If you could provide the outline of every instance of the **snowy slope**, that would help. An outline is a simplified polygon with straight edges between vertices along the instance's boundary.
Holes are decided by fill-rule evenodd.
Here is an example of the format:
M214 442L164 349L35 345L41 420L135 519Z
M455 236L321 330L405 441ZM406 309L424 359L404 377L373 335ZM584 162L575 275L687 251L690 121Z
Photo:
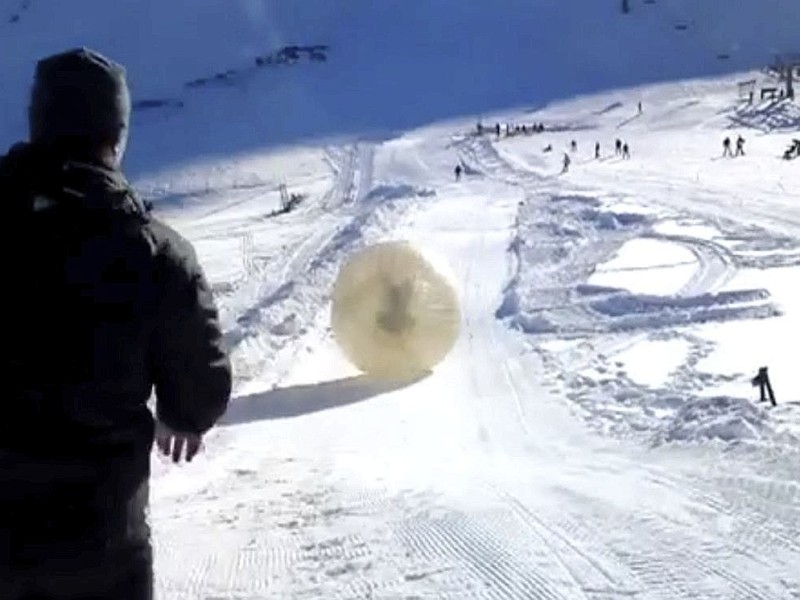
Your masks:
M759 366L770 365L773 379L788 387L788 400L793 400L791 384L796 362L789 331L800 330L795 304L800 285L800 200L797 165L777 158L800 129L800 111L796 104L761 105L764 114L793 114L795 126L769 128L761 118L744 127L745 114L759 110L736 102L732 78L619 92L575 101L525 117L554 122L567 117L575 130L545 137L558 150L555 156L541 152L545 141L529 137L468 143L467 154L503 180L513 179L530 197L521 211L515 250L522 264L515 282L508 288L501 315L513 326L532 334L547 357L562 367L555 377L567 377L571 393L596 426L662 438L739 440L744 437L775 442L769 418L740 404L758 392L749 386ZM720 395L692 430L668 431L687 405ZM556 189L541 180L559 171L561 155L574 139L579 143L572 172L564 175ZM720 160L722 137L742 134L748 139L746 157ZM614 156L613 143L620 136L634 148L631 162ZM548 339L574 338L566 347L559 341L548 352ZM646 111L639 116L635 101L644 96ZM601 159L593 159L595 141L601 143ZM553 274L542 280L542 261ZM559 254L546 251L558 243Z
M388 1L354 0L339 1L213 0L79 0L56 4L35 0L5 0L0 5L0 18L20 15L17 23L0 22L0 68L6 81L0 96L0 109L4 115L0 141L5 144L24 132L24 94L37 57L77 44L91 45L126 63L138 99L179 98L187 102L184 111L144 112L131 143L130 166L138 172L200 155L220 155L287 142L344 133L385 132L455 116L466 116L510 106L537 106L554 99L625 85L722 73L765 65L775 51L797 51L800 5L794 0L742 0L698 3L691 0L658 0L654 5L632 0L632 14L623 17L616 1L505 0L501 6L487 0ZM253 70L254 58L287 44L329 44L329 62ZM186 90L183 83L230 69L240 70L234 85ZM689 26L684 32L674 29L679 23ZM730 54L729 60L718 60L719 53Z
M325 313L302 339L301 348L273 389L273 368L249 379L198 464L179 469L157 462L154 509L161 589L166 598L220 597L225 598L541 598L571 600L797 598L799 535L800 410L786 377L788 362L773 363L781 403L776 411L754 405L745 370L783 355L753 355L748 329L755 329L774 346L781 339L775 330L796 330L797 301L796 252L800 231L791 229L795 193L773 198L769 185L789 187L793 177L770 151L753 148L749 157L729 162L727 175L757 204L763 219L760 237L745 235L749 213L707 223L708 202L690 203L691 190L670 154L594 164L582 147L619 135L619 116L596 119L591 130L506 139L471 136L472 121L431 126L372 146L372 188L397 191L381 217L349 223L346 240L410 239L448 257L460 280L466 329L452 355L431 377L406 385L380 385L360 377L344 361L327 334ZM728 122L716 113L731 105L730 86L738 77L704 84L707 107L692 117L709 145L686 149L681 160L703 171L716 168L713 158ZM580 123L610 103L603 95L556 105L538 114L504 114L508 118ZM687 115L680 114L652 119L652 130L624 135L635 147L663 145L686 129ZM630 111L645 93L647 112L669 113L669 94L685 94L686 83L665 88L621 90L611 94ZM542 158L541 146L549 142L562 149L579 134L579 154L569 175L557 178L558 159ZM654 299L644 322L617 297L626 293ZM459 157L476 173L454 183L450 169ZM662 185L677 187L683 194L656 194L654 177L638 173L657 169ZM507 327L533 313L550 327ZM321 248L321 261L336 263L342 244ZM782 145L786 134L763 135L764 149ZM639 195L615 187L607 180L613 172ZM586 309L591 300L606 300L607 312ZM759 240L777 247L749 255ZM702 310L718 312L717 318L693 319ZM776 172L767 186L762 161ZM721 192L713 210L725 208ZM730 292L736 301L716 302ZM713 178L719 191L726 180Z
M530 1L344 2L74 0L68 4L23 0L0 4L16 20L0 24L0 68L7 82L0 94L5 144L24 131L24 91L36 56L79 43L95 46L127 63L137 99L174 99L185 105L137 111L128 164L137 186L167 219L195 243L214 286L235 368L235 399L200 459L177 468L154 457L153 508L158 597L166 600L296 598L453 598L579 600L788 600L800 598L800 406L793 382L800 260L800 160L782 162L777 156L800 128L797 103L737 104L735 82L755 76L774 51L794 49L800 14L796 0L634 1L631 15L618 15L618 3ZM410 238L448 258L459 278L465 330L451 356L428 378L398 386L371 382L345 363L328 332L328 293L341 261L365 243ZM287 44L330 44L329 62L249 69L254 57ZM512 138L472 135L478 114L488 123L541 121L564 131ZM780 406L757 406L748 379L761 364L770 365ZM719 161L723 136L746 135L748 157ZM230 84L185 88L183 82L234 68L239 71ZM275 217L282 186L304 198L295 211ZM607 156L617 136L633 147L630 162ZM579 143L569 174L558 174L572 138ZM451 170L459 159L470 169L457 183ZM602 142L603 160L592 159L594 141Z

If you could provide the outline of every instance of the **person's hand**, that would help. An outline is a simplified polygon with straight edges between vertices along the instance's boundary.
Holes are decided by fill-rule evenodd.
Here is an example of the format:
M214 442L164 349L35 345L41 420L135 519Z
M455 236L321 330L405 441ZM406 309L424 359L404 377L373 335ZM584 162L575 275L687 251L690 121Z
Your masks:
M187 463L191 461L198 454L202 447L202 436L198 434L176 432L163 423L157 421L156 426L155 438L156 444L159 450L164 456L171 457L174 463L179 463L183 455Z

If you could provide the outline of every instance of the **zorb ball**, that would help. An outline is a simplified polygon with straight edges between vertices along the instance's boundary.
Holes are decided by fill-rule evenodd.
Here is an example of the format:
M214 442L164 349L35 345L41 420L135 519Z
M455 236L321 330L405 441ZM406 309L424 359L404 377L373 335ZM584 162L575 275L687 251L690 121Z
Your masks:
M343 353L359 369L374 378L392 380L412 378L428 372L447 356L457 339L461 321L461 311L453 277L444 263L406 242L395 241L375 244L360 251L349 259L340 270L333 289L331 323L334 336Z

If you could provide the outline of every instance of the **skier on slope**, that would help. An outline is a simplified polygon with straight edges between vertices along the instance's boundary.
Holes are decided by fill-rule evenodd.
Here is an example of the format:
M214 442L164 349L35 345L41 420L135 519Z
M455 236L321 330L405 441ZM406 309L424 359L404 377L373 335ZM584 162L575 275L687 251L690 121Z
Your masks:
M596 159L600 159L600 151L601 147L600 142L596 142L595 147L595 157Z
M730 137L726 137L723 141L723 157L731 157L733 156L731 148L731 141Z
M123 67L83 48L46 58L38 63L29 106L29 142L16 144L0 161L0 190L7 229L2 241L3 274L16 288L7 298L4 340L8 349L0 437L0 596L3 600L40 599L152 600L152 551L146 515L149 494L150 456L153 442L175 462L192 459L200 449L202 436L226 410L231 388L231 373L210 288L189 242L150 214L119 170L127 139L131 105ZM154 386L157 423L146 404Z
M571 159L568 153L564 153L563 162L562 173L567 173L571 164Z
M741 135L737 137L736 147L736 151L734 156L736 157L745 155L744 148L745 140Z
M622 149L623 143L621 139L616 139L615 144L615 155L619 155L622 154Z
M454 170L455 176L456 181L459 181L461 177L463 170L462 166L459 163L455 168Z
M622 155L624 159L630 159L630 148L628 144L629 143L624 143L623 146L622 151Z

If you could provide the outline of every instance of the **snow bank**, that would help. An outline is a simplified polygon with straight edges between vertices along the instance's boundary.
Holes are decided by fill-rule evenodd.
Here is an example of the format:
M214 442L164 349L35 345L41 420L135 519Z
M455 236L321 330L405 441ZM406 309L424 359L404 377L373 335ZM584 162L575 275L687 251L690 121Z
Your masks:
M746 441L757 441L769 438L774 434L767 411L747 400L723 396L710 398L698 398L687 402L678 409L673 419L656 439L659 443L681 442L696 443L713 440L731 443Z
M418 187L408 184L382 184L375 187L366 195L366 199L371 200L390 200L406 198L423 197L431 197L436 195L436 191L431 189Z
M586 283L596 266L584 258L590 254L602 260L609 256L629 239L644 231L650 222L650 216L629 211L616 211L603 205L603 201L596 197L579 194L555 194L546 198L535 198L520 204L516 233L509 246L509 251L515 258L517 271L503 291L503 297L495 315L498 319L506 320L511 327L530 334L569 333L597 328L596 318L583 308L573 312L575 296L599 296L622 291L616 288Z
M580 214L583 220L596 223L598 229L605 230L616 230L635 225L647 223L649 219L644 215L637 213L613 212L609 210L586 209Z
M769 290L741 290L688 297L670 297L628 294L618 294L591 303L592 309L610 317L623 317L631 315L670 312L670 321L679 318L675 313L684 313L686 320L702 320L704 310L714 308L740 304L769 299L770 295Z

